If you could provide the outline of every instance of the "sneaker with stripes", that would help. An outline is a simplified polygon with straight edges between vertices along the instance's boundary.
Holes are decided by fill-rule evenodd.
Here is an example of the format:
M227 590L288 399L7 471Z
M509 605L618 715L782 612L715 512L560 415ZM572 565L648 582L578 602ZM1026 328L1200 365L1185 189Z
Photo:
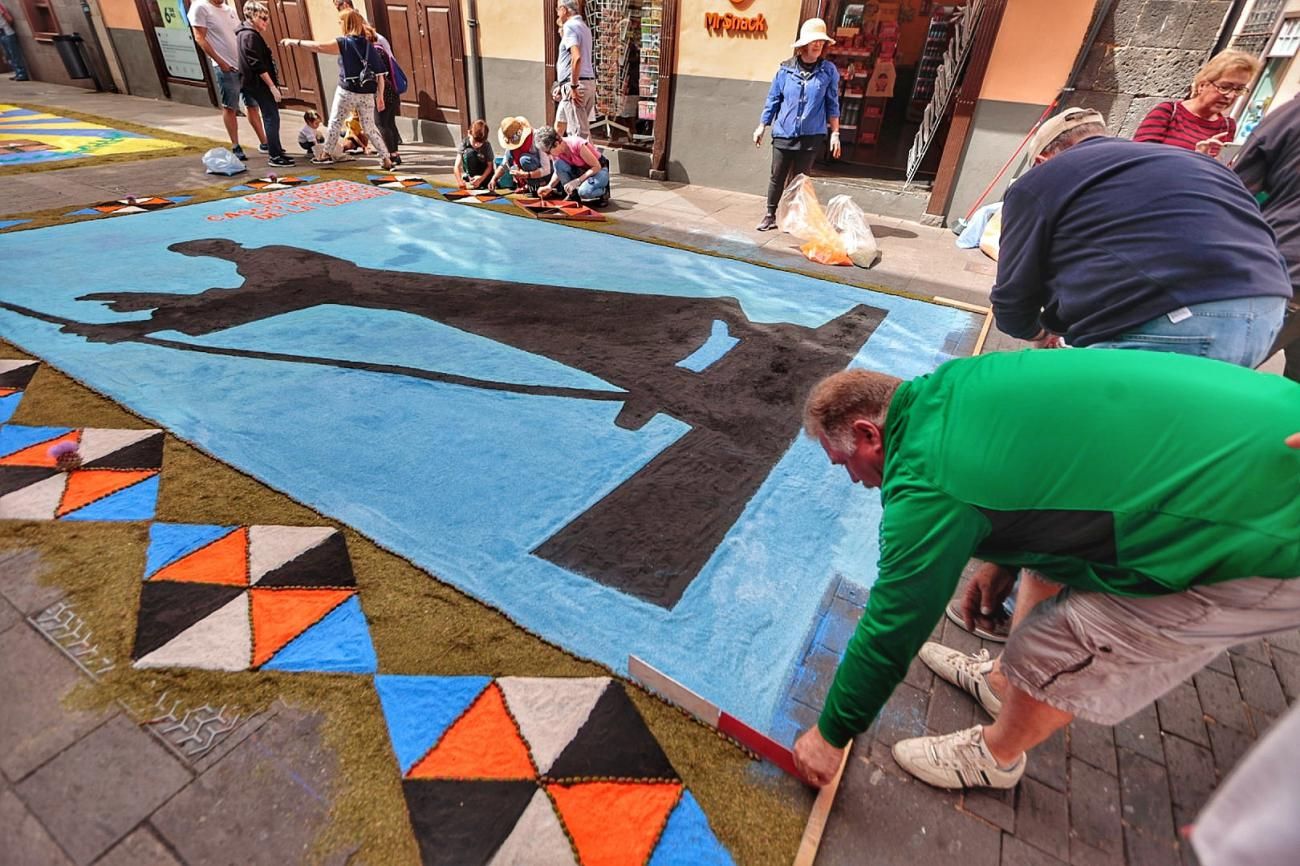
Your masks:
M947 735L915 738L900 741L893 746L892 753L897 763L915 777L933 786L948 789L983 787L1005 789L1014 787L1023 775L1028 760L1023 752L1011 767L1001 767L989 752L983 738L983 726L976 726Z
M994 665L987 650L983 649L973 654L966 654L934 642L925 642L918 654L921 660L941 678L972 695L992 718L996 719L1001 709L1001 700L994 694L987 681L987 675Z

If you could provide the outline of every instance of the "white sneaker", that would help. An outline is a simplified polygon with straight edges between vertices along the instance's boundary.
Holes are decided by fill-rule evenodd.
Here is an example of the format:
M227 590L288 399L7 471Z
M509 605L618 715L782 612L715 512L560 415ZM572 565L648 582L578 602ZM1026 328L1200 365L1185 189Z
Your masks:
M992 718L996 719L1001 709L1001 701L987 684L987 675L994 665L986 649L970 655L946 647L936 642L925 642L918 654L921 660L941 678L972 695Z
M1011 767L1002 768L989 752L983 738L982 725L946 735L916 738L900 741L893 746L892 753L897 763L915 777L933 786L948 789L968 787L1012 788L1018 783L1024 772L1027 760L1023 752Z

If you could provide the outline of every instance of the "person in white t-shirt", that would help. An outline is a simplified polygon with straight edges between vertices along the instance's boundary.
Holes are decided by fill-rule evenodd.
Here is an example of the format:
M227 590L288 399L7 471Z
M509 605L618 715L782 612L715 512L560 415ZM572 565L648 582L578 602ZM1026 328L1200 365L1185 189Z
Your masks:
M188 11L188 19L196 42L213 65L213 73L224 122L235 156L246 161L247 157L239 143L237 122L242 102L241 93L242 87L236 31L240 24L236 10L225 0L195 0ZM261 115L256 105L247 105L246 110L249 123L261 144L260 150L267 151L266 139Z

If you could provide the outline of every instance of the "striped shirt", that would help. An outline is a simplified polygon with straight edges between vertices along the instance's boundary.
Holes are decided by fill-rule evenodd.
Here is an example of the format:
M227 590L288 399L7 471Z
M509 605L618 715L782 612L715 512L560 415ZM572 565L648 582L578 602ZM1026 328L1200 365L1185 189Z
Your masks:
M1236 135L1236 121L1224 114L1213 120L1203 119L1186 108L1182 103L1162 102L1154 107L1142 121L1133 137L1133 141L1162 143L1194 150L1197 143L1224 132L1220 140L1228 144Z

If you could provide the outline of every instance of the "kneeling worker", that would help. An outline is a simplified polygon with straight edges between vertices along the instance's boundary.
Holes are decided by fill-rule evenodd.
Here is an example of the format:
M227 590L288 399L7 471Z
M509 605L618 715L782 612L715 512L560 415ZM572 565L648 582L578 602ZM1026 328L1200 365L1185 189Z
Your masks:
M1001 353L949 362L931 374L907 381L859 369L837 373L815 386L805 408L805 429L857 484L881 489L880 564L865 611L837 671L817 726L795 743L795 763L815 785L827 783L839 766L840 748L870 725L919 652L941 617L971 556L1008 569L1032 569L1065 589L1037 607L1012 631L998 671L972 690L996 721L945 735L899 741L893 757L911 774L937 787L1014 787L1026 769L1026 752L1077 717L1107 725L1118 723L1175 687L1229 646L1300 626L1300 450L1290 447L1300 426L1300 384L1207 359L1168 354L1097 350Z

